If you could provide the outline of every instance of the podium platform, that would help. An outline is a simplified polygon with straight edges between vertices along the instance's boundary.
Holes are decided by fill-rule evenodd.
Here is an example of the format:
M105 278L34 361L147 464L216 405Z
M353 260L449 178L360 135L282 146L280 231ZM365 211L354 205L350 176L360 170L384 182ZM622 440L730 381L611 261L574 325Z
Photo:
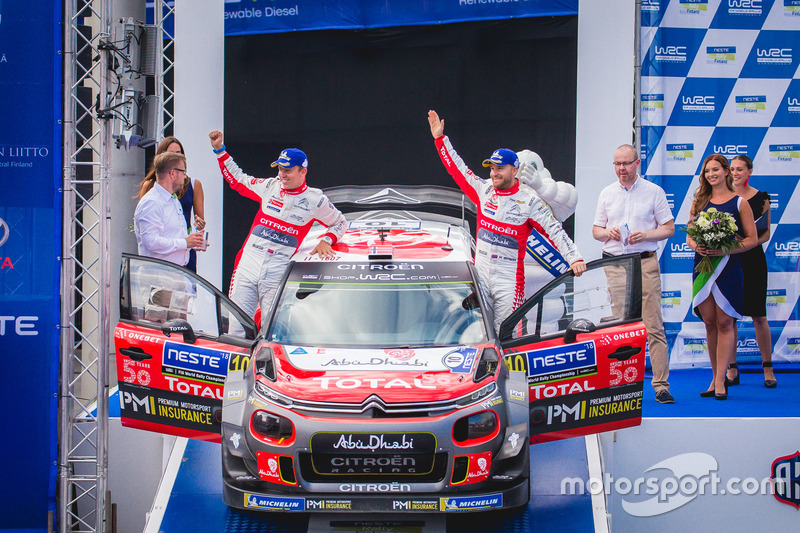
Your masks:
M565 496L561 494L561 480L566 477L580 477L588 481L589 473L585 440L580 438L533 446L531 453L531 498L528 506L521 512L498 512L434 515L353 516L344 514L328 515L247 512L231 509L223 503L220 449L218 444L178 438L144 532L182 533L299 532L331 531L344 532L392 531L403 532L495 532L500 533L553 531L583 533L594 530L591 494Z

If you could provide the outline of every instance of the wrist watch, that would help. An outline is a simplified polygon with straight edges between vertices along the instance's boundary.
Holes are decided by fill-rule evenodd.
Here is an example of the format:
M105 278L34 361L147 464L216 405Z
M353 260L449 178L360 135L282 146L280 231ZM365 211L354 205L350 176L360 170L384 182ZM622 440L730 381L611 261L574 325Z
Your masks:
M332 246L333 242L332 238L329 236L326 235L321 238L321 241L323 241L327 243Z

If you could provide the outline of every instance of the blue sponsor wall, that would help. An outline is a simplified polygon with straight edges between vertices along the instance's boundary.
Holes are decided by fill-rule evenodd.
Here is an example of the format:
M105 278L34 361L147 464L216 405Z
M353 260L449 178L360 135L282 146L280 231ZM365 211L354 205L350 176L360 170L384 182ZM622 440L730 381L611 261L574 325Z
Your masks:
M61 3L15 2L0 2L0 178L2 185L0 196L0 374L3 378L2 402L8 410L0 450L4 459L2 496L0 500L0 531L47 531L48 511L54 513L57 471L58 325L60 313L59 289L61 228L60 170L61 166L61 55Z
M704 327L691 311L691 274L693 253L685 243L684 229L704 158L715 152L730 157L746 153L755 163L751 184L771 196L771 239L764 244L769 270L767 316L771 327L774 361L800 361L798 315L800 311L800 217L786 206L799 200L798 182L800 174L800 38L800 0L644 0L641 9L641 38L642 60L640 116L641 120L642 173L665 189L676 223L676 235L667 241L660 257L663 283L662 304L673 368L708 364ZM739 322L738 361L761 361L751 320Z
M470 21L545 16L578 15L578 0L454 0L450 2L432 2L428 0L385 0L380 2L365 0L341 0L334 2L321 0L225 0L225 35L231 36L306 30L350 29L380 28L398 26L437 24ZM147 23L153 24L152 2L148 2ZM168 18L165 22L168 34L172 34L172 20ZM173 5L173 1L166 1L169 6Z

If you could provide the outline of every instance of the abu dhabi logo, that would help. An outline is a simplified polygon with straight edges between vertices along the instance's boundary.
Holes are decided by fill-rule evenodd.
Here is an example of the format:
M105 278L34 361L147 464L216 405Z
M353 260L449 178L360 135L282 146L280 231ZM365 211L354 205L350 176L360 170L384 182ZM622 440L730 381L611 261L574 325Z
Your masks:
M0 246L4 245L9 238L10 232L8 225L1 217L0 220Z

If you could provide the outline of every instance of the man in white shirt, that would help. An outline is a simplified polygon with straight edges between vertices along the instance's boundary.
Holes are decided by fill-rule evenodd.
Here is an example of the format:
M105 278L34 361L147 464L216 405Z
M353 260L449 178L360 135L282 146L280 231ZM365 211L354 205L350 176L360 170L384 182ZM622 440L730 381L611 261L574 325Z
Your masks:
M669 391L669 368L668 351L661 310L661 279L657 252L659 247L658 242L672 236L675 230L673 217L663 189L657 185L640 177L637 172L641 161L634 147L626 144L619 147L615 152L613 162L618 181L606 187L599 195L592 233L595 239L603 242L603 258L637 252L641 255L642 281L642 319L647 329L649 353L653 375L652 385L656 393L656 400L662 403L675 403Z
M150 191L142 197L134 212L134 227L140 255L166 260L182 266L186 265L189 259L189 249L193 248L198 249L203 243L203 234L199 232L188 234L181 205L175 194L183 185L186 175L186 158L182 153L164 152L155 157L153 163L156 175L156 182Z

